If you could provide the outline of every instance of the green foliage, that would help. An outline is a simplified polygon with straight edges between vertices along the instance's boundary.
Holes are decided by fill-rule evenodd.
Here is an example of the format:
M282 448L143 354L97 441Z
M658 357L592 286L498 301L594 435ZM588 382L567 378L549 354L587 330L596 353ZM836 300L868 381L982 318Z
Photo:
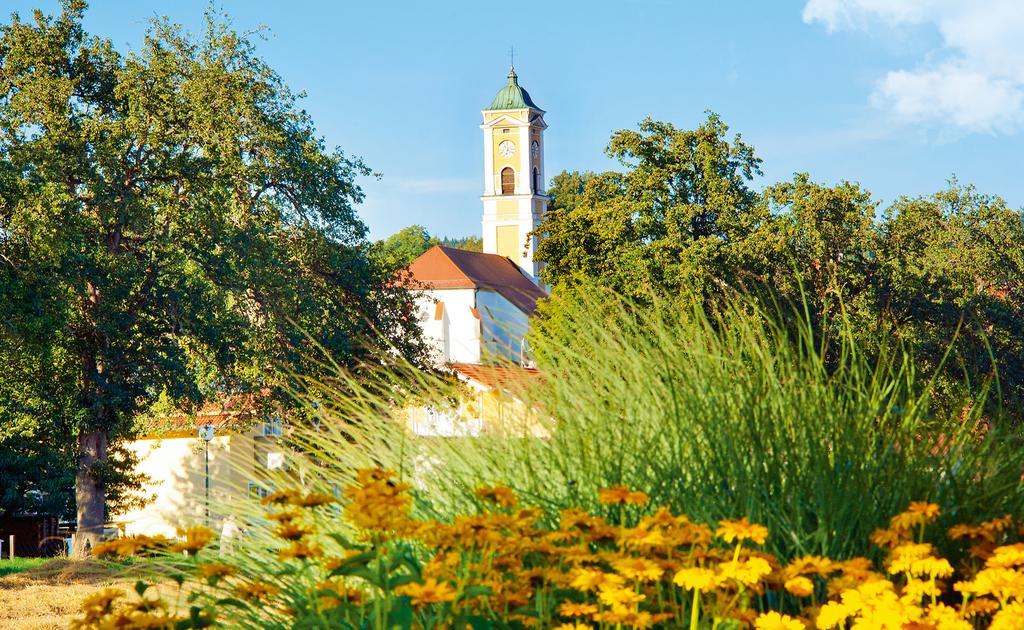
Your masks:
M953 179L947 189L930 196L899 199L877 217L877 202L856 183L821 184L802 173L755 193L750 186L762 163L738 136L728 142L724 123L712 113L706 122L692 132L646 119L637 131L627 130L614 133L606 151L624 163L626 171L597 174L566 172L554 177L550 209L537 232L545 234L538 251L544 280L558 292L581 282L592 283L645 303L687 308L699 304L713 311L729 304L738 292L760 294L767 309L778 303L806 307L826 357L839 353L839 321L846 317L862 349L880 354L879 338L907 344L923 372L944 366L934 385L937 398L954 405L966 384L979 385L998 375L998 391L988 399L989 408L1006 407L1020 421L1024 388L1024 216L997 197L985 196ZM951 360L941 363L954 338Z
M371 245L370 256L382 266L396 271L406 267L419 256L435 245L439 245L479 252L482 251L482 238L474 236L470 236L458 238L454 237L444 237L439 239L430 235L426 228L420 225L411 225L388 237L377 241Z
M138 53L120 54L109 41L83 32L84 1L66 0L58 17L37 12L29 23L16 16L0 29L0 193L0 361L17 369L0 374L0 425L40 446L46 440L77 466L80 520L88 513L87 530L102 522L108 441L131 434L134 418L162 393L186 410L210 398L260 389L279 396L289 374L315 372L322 367L309 357L325 350L342 364L363 358L365 341L378 337L411 358L420 351L417 334L404 312L408 297L389 283L390 273L367 257L366 228L353 209L363 196L354 179L368 171L361 161L327 148L295 96L255 53L253 44L211 13L202 36L194 37L163 18L154 20Z
M403 269L419 256L438 243L422 225L411 225L384 239L374 242L371 249L371 256L382 265L395 270Z
M563 292L554 302L561 316L543 320L530 337L543 377L531 385L505 384L535 415L504 418L504 431L463 439L420 438L406 434L403 413L370 402L401 387L427 392L452 392L411 373L369 390L349 379L313 390L327 429L300 444L310 461L344 462L352 466L383 466L402 471L423 491L420 509L447 517L473 506L472 490L480 484L504 483L551 514L576 505L601 513L594 499L599 489L621 484L649 492L653 505L666 504L702 523L741 513L785 535L772 538L768 550L785 557L810 553L842 558L871 552L865 546L868 535L911 501L926 500L939 504L951 520L974 522L1006 513L1024 514L1022 437L1019 430L981 414L982 388L947 412L928 396L931 374L918 372L916 361L892 340L878 339L879 352L868 355L854 339L854 325L847 319L837 327L836 356L826 357L811 325L798 314L765 313L749 299L709 316L698 307L686 311L627 304L607 291L585 286L578 292Z
M767 219L748 183L759 173L761 161L737 134L731 141L726 136L728 128L717 115L709 113L706 122L693 131L649 119L641 122L639 131L625 130L614 133L605 153L627 166L627 171L597 174L564 173L554 178L551 208L537 231L545 235L538 248L538 258L545 262L544 281L555 286L579 277L596 278L626 297L636 297L708 290L734 269L742 239Z
M449 237L445 236L440 239L440 244L447 247L462 249L475 252L483 252L483 241L481 237L476 236L454 237Z
M0 577L13 574L32 570L54 560L51 558L28 558L16 557L14 560L6 559L0 563Z

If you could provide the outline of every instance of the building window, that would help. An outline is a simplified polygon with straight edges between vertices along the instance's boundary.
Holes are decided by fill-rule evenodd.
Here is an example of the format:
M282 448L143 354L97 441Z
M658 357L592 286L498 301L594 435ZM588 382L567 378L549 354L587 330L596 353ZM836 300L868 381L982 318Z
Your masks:
M265 420L262 424L258 435L262 437L279 437L283 435L283 421L278 417L272 417Z
M515 175L514 170L510 167L506 167L501 170L501 194L506 195L514 194L515 184Z
M247 489L247 496L253 500L259 500L268 496L271 494L270 490L255 482L249 481Z
M540 192L539 181L539 168L534 167L532 174L532 186L533 192L538 193Z

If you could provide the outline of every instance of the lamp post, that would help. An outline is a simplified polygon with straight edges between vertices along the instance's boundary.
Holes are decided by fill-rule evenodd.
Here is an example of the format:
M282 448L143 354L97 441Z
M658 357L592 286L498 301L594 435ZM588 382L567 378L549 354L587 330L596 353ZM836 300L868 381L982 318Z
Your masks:
M209 462L209 442L214 438L215 426L206 424L198 426L198 435L204 442L205 500L204 504L205 510L205 523L206 527L210 527L210 485Z

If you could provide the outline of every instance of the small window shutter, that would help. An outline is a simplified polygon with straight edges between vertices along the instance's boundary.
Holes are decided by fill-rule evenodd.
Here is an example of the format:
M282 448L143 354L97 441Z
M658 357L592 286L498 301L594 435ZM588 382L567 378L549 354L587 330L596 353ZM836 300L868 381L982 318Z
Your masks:
M501 172L501 194L505 195L510 194L514 194L515 186L515 175L514 170L510 167L504 167Z

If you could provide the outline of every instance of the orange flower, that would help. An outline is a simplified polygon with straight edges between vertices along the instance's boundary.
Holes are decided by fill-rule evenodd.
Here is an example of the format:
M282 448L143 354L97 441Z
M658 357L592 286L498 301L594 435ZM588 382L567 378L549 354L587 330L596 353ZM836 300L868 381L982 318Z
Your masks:
M325 493L314 492L304 495L291 497L291 504L298 507L309 508L318 507L336 502L337 500L335 496Z
M598 497L600 502L607 505L612 504L617 504L626 503L631 494L631 490L625 486L621 485L617 485L599 491Z
M235 589L235 593L239 596L249 601L263 601L276 594L280 593L280 589L276 586L272 584L264 582L255 582L238 585Z
M568 617L579 617L591 615L598 611L598 607L594 604L584 603L565 602L559 605L558 610L560 615Z
M237 572L237 568L229 564L221 562L215 562L196 565L201 576L208 578L214 577L218 578L227 577L233 575Z
M510 508L515 506L518 501L516 494L510 489L500 484L490 487L483 487L479 488L475 491L475 495L478 499L491 502L503 508Z
M649 499L648 495L641 491L632 491L626 496L625 501L628 504L640 506L646 505Z

